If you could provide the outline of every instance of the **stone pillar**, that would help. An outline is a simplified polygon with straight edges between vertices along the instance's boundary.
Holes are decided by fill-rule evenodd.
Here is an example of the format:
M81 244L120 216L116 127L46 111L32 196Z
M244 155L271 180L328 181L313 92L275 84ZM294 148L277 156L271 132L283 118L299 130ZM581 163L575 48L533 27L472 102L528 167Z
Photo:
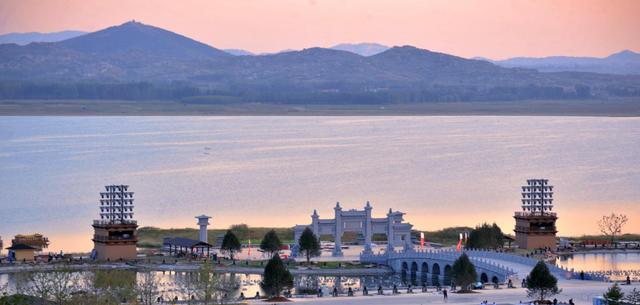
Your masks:
M372 219L371 212L372 208L369 201L368 200L364 209L366 214L364 228L365 228L364 241L365 245L364 246L364 253L368 254L372 253L372 246L371 248L372 240Z
M411 239L411 233L406 233L404 236L405 243L404 244L404 250L407 251L413 251L413 245Z
M343 228L342 230L343 225L341 219L341 212L342 210L338 201L335 208L334 207L335 217L335 233L334 238L335 248L334 246L333 256L336 257L343 256L343 254L341 248L342 245L341 240L342 234Z
M394 225L393 220L393 213L391 207L387 215L387 223L388 227L387 228L387 237L388 241L387 248L387 252L393 252L394 250L394 242L395 242L393 226Z
M311 229L318 239L320 238L319 225L319 215L318 215L316 210L314 209L313 213L311 216L312 220L312 224Z

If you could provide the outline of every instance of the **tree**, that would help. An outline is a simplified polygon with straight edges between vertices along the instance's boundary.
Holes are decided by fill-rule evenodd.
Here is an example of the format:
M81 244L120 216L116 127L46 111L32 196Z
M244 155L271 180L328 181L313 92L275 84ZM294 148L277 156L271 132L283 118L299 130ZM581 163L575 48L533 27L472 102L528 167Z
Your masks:
M618 214L613 213L609 216L603 216L601 220L599 220L598 224L601 232L606 236L610 238L612 245L615 240L615 236L622 232L622 228L628 220L627 216L622 214L618 215Z
M249 239L251 231L248 225L244 224L235 224L230 227L230 229L240 240L244 240Z
M482 225L478 226L470 232L469 237L466 244L466 248L473 249L471 248L491 249L502 248L504 244L504 235L499 227L494 223L491 225L484 223Z
M627 302L631 304L640 304L640 291L635 288L632 291L628 292L626 297L623 299Z
M304 253L308 266L310 263L310 258L321 255L320 248L320 244L317 237L309 227L306 227L299 239L299 247L300 251Z
M271 295L280 296L280 294L283 289L290 288L293 286L293 277L286 267L282 261L279 256L275 255L269 261L265 267L263 280L261 283L261 287Z
M527 289L527 295L530 297L536 297L540 301L542 301L549 297L560 293L562 290L558 288L557 284L557 280L550 272L545 262L541 260L535 266L530 273L526 278L525 282L525 286Z
M158 287L159 285L158 280L152 272L147 271L142 273L141 277L138 281L136 285L136 290L140 300L143 305L153 305L155 302L160 292Z
M269 230L265 235L261 242L260 247L265 252L269 253L269 257L271 257L280 250L282 244L278 236L275 231L276 230Z
M468 290L472 283L476 282L477 275L475 267L466 254L467 253L462 253L458 259L454 263L452 267L452 276L456 284L461 286L461 289L464 291Z
M66 266L55 266L52 271L44 272L28 272L23 274L17 278L16 288L19 294L35 297L44 300L51 300L55 304L64 304L71 299L73 293L79 290L79 274L70 271Z
M603 295L604 298L606 302L606 304L611 305L617 305L621 304L621 300L624 296L624 294L621 290L617 283L614 283Z
M176 281L178 285L180 291L186 298L187 304L193 304L195 296L198 291L198 275L191 272L187 272L178 277L176 277Z
M224 236L223 241L221 246L221 250L225 253L229 254L231 260L234 260L234 257L235 253L241 250L241 245L238 239L234 233L230 230L227 230L226 234Z
M237 283L231 277L227 278L216 273L210 261L205 261L191 280L194 280L195 298L200 302L196 304L202 304L206 305L215 303L224 304L231 300L232 293L237 286Z
M91 287L95 294L95 298L99 300L99 304L120 304L129 300L134 300L136 293L136 272L127 270L96 270L91 274L91 278L87 279L89 282L86 287Z

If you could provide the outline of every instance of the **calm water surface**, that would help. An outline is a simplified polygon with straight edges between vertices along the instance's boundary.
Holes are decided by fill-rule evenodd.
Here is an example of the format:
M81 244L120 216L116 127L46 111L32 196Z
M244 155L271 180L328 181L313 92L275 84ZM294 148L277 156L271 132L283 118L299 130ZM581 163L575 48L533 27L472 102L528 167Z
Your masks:
M577 271L613 271L640 270L640 252L630 252L628 253L588 253L574 254L569 256L559 257L557 261L557 265L565 267L571 268Z
M345 209L362 208L367 200L372 201L374 217L380 217L390 208L406 212L406 219L420 229L435 229L455 225L472 225L495 221L508 233L513 229L513 212L519 208L519 186L529 177L548 177L555 186L560 235L597 233L596 220L605 213L625 211L631 219L624 230L640 233L640 118L523 117L0 117L0 234L7 243L14 234L40 232L51 238L51 250L86 251L91 249L91 222L97 215L98 194L106 184L130 184L136 198L136 217L142 226L173 227L196 227L194 216L204 213L213 216L212 227L226 227L237 222L258 226L289 226L308 223L314 207L323 218L333 215L333 207L338 200Z

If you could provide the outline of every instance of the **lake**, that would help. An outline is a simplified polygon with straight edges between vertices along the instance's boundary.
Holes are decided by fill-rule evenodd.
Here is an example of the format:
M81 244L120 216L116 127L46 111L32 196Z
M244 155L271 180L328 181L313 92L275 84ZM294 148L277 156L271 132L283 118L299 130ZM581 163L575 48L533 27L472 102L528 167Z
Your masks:
M136 217L141 226L196 228L196 215L205 214L212 216L212 227L221 228L237 223L283 227L309 223L314 208L322 217L332 217L336 200L346 209L361 208L371 200L374 217L382 217L390 208L406 212L405 219L423 231L458 225L474 226L483 222L497 222L505 232L513 232L513 212L520 209L520 186L529 178L548 178L554 186L560 235L578 235L598 232L596 222L604 213L625 212L630 218L624 232L640 232L640 186L640 118L572 117L503 117L481 116L442 117L120 117L45 117L0 117L0 234L7 245L14 234L40 232L51 239L50 251L89 251L92 247L92 219L97 218L99 193L106 184L129 184L135 193Z

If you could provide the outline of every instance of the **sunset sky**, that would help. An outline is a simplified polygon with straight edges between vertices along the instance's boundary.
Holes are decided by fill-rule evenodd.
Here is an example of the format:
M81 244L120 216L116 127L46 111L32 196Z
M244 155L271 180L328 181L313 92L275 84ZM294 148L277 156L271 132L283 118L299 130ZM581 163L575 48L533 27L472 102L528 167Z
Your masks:
M519 56L571 55L576 56L605 56L624 49L640 51L640 1L628 0L501 1L497 0L439 1L415 0L325 0L187 1L150 1L48 0L1 0L0 5L0 33L21 32L49 32L65 30L94 31L134 19L141 22L171 30L219 48L240 48L256 52L268 52L317 46L327 47L343 42L376 42L388 45L413 45L418 47L467 57L482 56L497 59Z

